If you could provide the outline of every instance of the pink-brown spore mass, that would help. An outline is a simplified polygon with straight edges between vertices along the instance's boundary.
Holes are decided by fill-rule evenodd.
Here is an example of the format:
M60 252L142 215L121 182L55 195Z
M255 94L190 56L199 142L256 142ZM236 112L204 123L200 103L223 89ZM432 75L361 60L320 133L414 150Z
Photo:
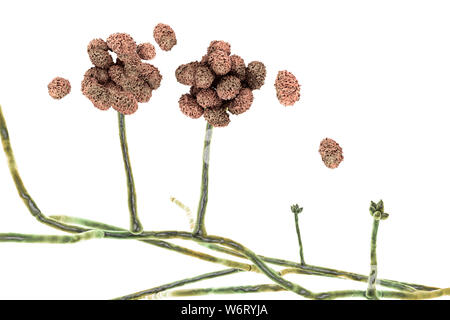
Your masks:
M202 89L210 87L213 82L215 78L215 77L212 71L206 66L201 65L196 68L194 75L194 83L197 88L202 88Z
M177 41L175 33L172 28L168 25L160 23L159 24L155 26L153 34L154 38L156 42L162 50L166 51L170 51L177 43Z
M259 89L261 88L265 81L266 73L266 69L264 64L258 61L254 61L250 63L249 63L246 69L246 80L248 84L248 85L252 90Z
M231 69L232 63L231 65L231 60L228 54L225 52L221 50L215 50L209 54L208 61L209 64L212 70L218 75L224 75L228 73Z
M224 100L230 100L236 97L238 94L241 88L241 81L237 77L230 75L226 75L228 76L223 77L218 84L216 90L219 97Z
M181 65L176 69L175 73L177 81L181 83L182 84L192 86L195 84L195 74L196 70L199 65L199 63L195 61L196 62L192 62L185 64Z
M299 101L300 97L300 86L295 76L291 73L285 70L283 71L279 71L275 82L275 86L277 97L280 103L285 106L291 106L295 104L295 102Z
M93 39L88 45L87 51L90 59L93 65L100 68L106 68L110 67L113 63L113 59L109 53L107 44L104 40L100 39Z
M116 33L109 36L106 41L99 39L95 39L90 42L88 46L88 53L91 60L95 67L88 69L85 73L81 88L83 93L93 104L97 108L101 110L106 110L112 107L117 111L125 115L129 115L137 111L138 107L138 103L144 103L149 101L152 96L152 91L157 89L160 85L162 77L158 69L152 65L141 61L142 59L152 57L155 48L149 43L144 43L138 46L134 40L129 34L123 33ZM108 51L112 51L117 54L116 62L114 62Z
M229 115L224 107L218 107L214 108L209 108L205 109L204 113L204 117L208 123L215 127L223 127L227 126L230 122Z
M230 113L236 115L244 113L251 107L253 100L253 89L259 89L264 83L266 73L265 66L261 62L255 61L246 66L244 61L239 55L231 55L231 47L228 42L215 40L210 43L207 49L207 54L202 57L200 61L196 61L181 65L176 69L175 74L177 81L185 85L190 85L189 94L183 95L180 101L180 109L186 115L192 118L200 117L202 112L205 120L214 127L226 127L230 122Z
M233 56L230 56L231 62L231 72L238 77L241 81L245 80L246 76L246 68L244 60L239 56L235 55L231 55Z
M156 55L155 47L150 43L142 43L137 46L137 52L139 56L142 60L149 60L153 59Z
M228 111L231 113L236 115L241 114L248 110L251 106L253 101L253 95L252 91L248 88L242 88L236 98L231 101L228 106Z
M179 102L179 106L182 113L191 118L196 119L202 116L204 112L204 108L199 105L196 100L192 95L188 94L184 94L180 97Z
M51 97L58 100L61 99L71 92L71 86L69 81L68 80L61 77L55 77L48 85L48 92Z
M325 138L320 142L319 152L324 163L327 168L333 169L337 168L344 158L342 149L337 142L329 138Z
M217 92L210 88L206 89L201 89L196 95L196 99L198 104L203 107L206 108L210 107L212 108L220 106L222 104L222 100L218 97Z
M116 33L109 36L106 41L108 48L114 52L119 55L124 55L136 53L137 47L136 43L132 37L128 34L124 33Z
M211 42L207 50L208 55L217 50L221 50L225 52L228 55L232 54L231 53L231 45L227 42L220 40L219 41L215 40L216 41L211 41Z

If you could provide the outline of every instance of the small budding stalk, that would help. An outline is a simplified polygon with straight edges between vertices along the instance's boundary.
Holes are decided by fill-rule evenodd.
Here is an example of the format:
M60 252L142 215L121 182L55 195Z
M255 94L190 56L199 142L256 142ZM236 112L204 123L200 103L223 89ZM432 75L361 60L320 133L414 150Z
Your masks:
M300 260L301 265L306 265L305 258L304 260L303 248L301 238L299 225L298 220L298 216L303 210L304 209L297 204L295 204L291 206L291 210L294 214L295 219L296 231L297 233L299 246Z
M367 298L375 300L379 299L376 288L377 274L377 258L376 254L377 238L377 234L380 220L384 220L388 218L389 214L384 212L384 204L382 200L377 203L371 201L371 204L369 210L373 218L372 234L371 239L371 265L369 277L368 282L368 287L366 293Z

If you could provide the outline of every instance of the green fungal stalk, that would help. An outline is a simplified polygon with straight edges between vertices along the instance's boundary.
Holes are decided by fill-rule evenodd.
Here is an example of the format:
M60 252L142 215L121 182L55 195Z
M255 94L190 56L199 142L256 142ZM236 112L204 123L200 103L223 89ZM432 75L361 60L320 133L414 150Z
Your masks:
M201 192L198 212L193 231L178 231L174 230L156 231L148 231L144 229L137 218L136 199L125 132L125 120L123 115L118 114L120 138L127 177L127 185L131 222L131 230L83 218L57 215L47 217L39 208L28 192L20 176L11 146L10 137L2 111L0 106L0 136L10 172L18 192L30 214L42 223L70 234L64 235L38 235L15 233L0 233L0 242L42 243L63 244L75 243L83 240L100 239L135 240L194 258L227 267L224 269L183 279L138 292L125 294L117 299L151 299L169 297L199 296L213 294L231 294L288 291L308 299L322 300L351 298L380 299L384 298L405 299L430 299L450 295L450 288L440 288L418 284L377 278L376 240L380 220L385 220L389 215L385 212L382 200L377 203L371 202L370 211L373 218L373 225L371 241L371 268L368 276L351 272L307 264L304 259L298 215L304 210L296 204L290 207L294 216L299 246L300 262L296 262L257 254L246 246L231 239L206 233L205 219L208 189L209 150L212 134L212 126L207 124L204 143ZM299 274L318 277L345 279L352 281L367 283L367 290L349 290L314 292L298 283L290 281L284 277L289 274ZM254 272L264 275L270 282L257 285L241 285L229 287L219 287L179 289L185 285L234 274L240 272ZM171 240L182 240L196 243L211 252L197 251L172 243ZM226 257L216 257L213 252L223 253ZM389 290L376 289L376 284ZM188 207L182 205L183 209L190 213Z

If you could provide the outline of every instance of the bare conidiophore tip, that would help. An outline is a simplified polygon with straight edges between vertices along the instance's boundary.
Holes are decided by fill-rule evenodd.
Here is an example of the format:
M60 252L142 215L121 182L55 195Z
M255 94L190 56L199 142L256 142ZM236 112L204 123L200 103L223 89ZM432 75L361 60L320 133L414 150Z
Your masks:
M71 86L69 81L68 80L61 77L55 77L48 85L48 92L51 97L58 100L61 99L71 92Z
M299 101L300 97L300 86L295 76L291 73L285 70L283 71L279 71L275 82L276 95L280 103L285 106L291 106L295 104L295 102Z
M166 51L170 51L177 43L177 41L176 36L174 31L170 26L165 24L159 23L159 24L155 26L153 34L155 40L158 45L162 50Z
M337 142L329 138L325 138L320 142L319 152L325 165L326 166L331 169L337 168L344 158L342 149Z

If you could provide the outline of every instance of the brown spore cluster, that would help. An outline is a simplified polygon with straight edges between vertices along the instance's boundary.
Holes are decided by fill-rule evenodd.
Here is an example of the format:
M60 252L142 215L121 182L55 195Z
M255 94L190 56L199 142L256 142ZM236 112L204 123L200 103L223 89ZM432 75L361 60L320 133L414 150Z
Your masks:
M276 94L280 103L285 106L291 106L295 104L300 98L300 86L296 78L293 74L288 71L284 70L285 71L279 71L275 83Z
M319 152L326 167L333 169L337 168L344 158L342 149L337 142L329 138L325 138L320 142Z
M179 106L182 113L191 118L198 118L203 116L209 124L215 127L226 127L230 122L230 113L236 115L242 114L250 108L253 102L253 90L261 88L264 83L266 75L266 69L263 63L256 61L250 62L247 66L241 57L237 55L231 55L231 47L229 43L224 41L212 41L207 49L207 52L200 61L195 61L181 65L176 69L175 74L177 81L182 84L190 86L190 92L187 94L183 94L179 101Z
M48 85L48 92L51 97L58 100L61 99L70 93L71 89L70 81L61 77L55 77Z
M159 24L155 26L153 33L154 38L156 42L161 49L165 51L170 51L177 43L177 41L176 36L174 31L169 25L160 23Z
M81 85L82 93L92 102L94 106L101 110L106 110L112 107L117 111L125 115L134 114L138 108L138 103L145 103L149 101L152 95L152 91L157 89L160 85L162 78L158 68L150 64L140 61L152 59L155 55L155 47L149 43L145 43L137 45L133 38L128 34L124 33L116 33L109 36L105 41L101 39L95 39L90 42L87 49L90 60L94 66L86 71ZM115 62L111 55L111 51L115 53L117 57Z

